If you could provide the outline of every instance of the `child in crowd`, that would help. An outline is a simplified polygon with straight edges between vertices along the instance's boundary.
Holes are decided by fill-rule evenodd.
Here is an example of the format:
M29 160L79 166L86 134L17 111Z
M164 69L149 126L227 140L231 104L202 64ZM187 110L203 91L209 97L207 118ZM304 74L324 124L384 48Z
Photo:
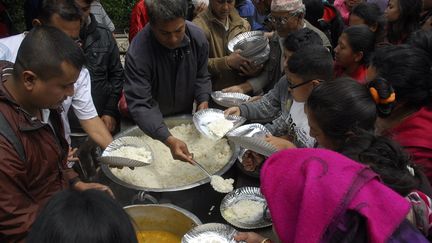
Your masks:
M394 140L400 143L411 155L415 163L422 166L429 181L432 181L432 79L431 62L425 52L419 49L404 45L399 46L390 46L378 49L372 59L371 64L368 70L368 80L374 80L378 78L382 78L388 81L395 90L396 100L394 108L387 118L378 118L377 125L378 132L387 136L391 136Z
M366 84L366 72L367 68L366 64L368 63L370 54L373 52L375 44L375 34L365 25L360 25L356 26L352 26L345 29L339 39L338 46L334 49L335 55L335 77L348 76L356 80L362 84Z
M385 15L388 23L387 28L387 37L389 42L393 44L401 44L405 43L411 33L415 31L420 28L419 24L423 1L421 0L390 0L387 8L385 12Z
M375 33L375 46L382 44L387 42L386 38L385 23L385 19L381 12L379 7L374 3L361 3L352 9L349 20L349 25L351 26L364 24L368 26L371 31Z
M432 190L426 177L420 172L400 146L387 137L374 135L376 116L385 116L389 114L395 101L394 90L382 79L373 80L366 87L349 78L341 78L333 81L325 82L313 90L306 104L306 111L312 136L316 139L319 146L336 151L354 160L367 165L380 176L384 183L402 196L413 202L413 207L408 219L426 236L430 235L432 215L430 198L425 193L431 196Z
M105 193L94 190L89 190L82 192L71 190L67 190L58 193L52 197L45 207L40 213L33 226L27 239L27 243L56 243L93 242L116 243L137 243L137 239L135 231L130 218L122 208L119 203Z
M361 164L333 151L307 148L309 149L291 149L280 152L270 157L264 165L261 171L261 190L268 204L272 219L275 232L281 242L299 243L306 242L332 242L336 243L345 242L417 242L429 242L405 219L410 209L410 205L408 201L381 183L378 176L366 165ZM234 239L238 241L242 240L248 243L271 243L272 241L252 232L238 233Z
M285 69L286 75L283 77L285 81L280 80L273 90L264 96L260 101L256 102L243 104L239 107L233 107L225 111L228 114L235 114L240 115L248 119L262 119L274 117L278 112L282 112L279 116L266 126L270 132L275 136L284 136L292 142L292 146L303 147L312 147L315 142L309 135L309 129L304 111L304 104L312 89L322 81L332 79L333 74L332 69L332 58L330 53L325 47L318 45L310 45L298 50L290 56L288 61L285 61Z

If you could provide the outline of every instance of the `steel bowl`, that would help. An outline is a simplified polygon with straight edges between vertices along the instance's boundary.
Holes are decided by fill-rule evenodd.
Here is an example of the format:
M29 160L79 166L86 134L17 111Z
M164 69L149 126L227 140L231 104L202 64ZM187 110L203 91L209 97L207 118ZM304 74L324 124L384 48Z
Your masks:
M202 224L202 223L193 213L172 204L150 204L144 205L138 204L124 207L125 211L131 218L137 231L163 231L171 233L181 238L189 231L195 227Z
M190 189L204 184L210 182L210 180L207 176L203 179L194 182L188 185L174 187L160 188L156 188L144 187L128 183L120 179L113 174L108 165L104 164L101 164L101 168L104 174L111 180L117 184L124 187L140 191L155 192L167 192L180 191ZM233 152L227 164L214 174L217 175L221 175L230 169L235 162L240 151L240 147L232 142L228 141L230 147ZM165 124L170 128L183 124L192 124L192 116L188 115L184 115L182 116L178 116L166 118L164 120ZM135 126L131 128L124 131L120 133L114 137L115 139L120 137L127 136L144 136L144 133L139 127Z

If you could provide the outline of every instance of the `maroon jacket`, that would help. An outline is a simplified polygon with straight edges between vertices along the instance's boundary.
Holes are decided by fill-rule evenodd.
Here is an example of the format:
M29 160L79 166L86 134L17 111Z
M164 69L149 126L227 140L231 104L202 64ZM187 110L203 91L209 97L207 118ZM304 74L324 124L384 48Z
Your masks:
M11 143L4 137L0 135L0 242L23 242L40 209L50 198L55 193L69 187L69 182L77 178L77 174L66 166L66 162L68 150L68 144L64 137L63 126L59 112L51 109L50 119L53 129L48 124L44 124L39 120L33 118L16 104L4 87L4 75L2 75L0 86L0 110L21 142L25 152L26 161L22 161Z

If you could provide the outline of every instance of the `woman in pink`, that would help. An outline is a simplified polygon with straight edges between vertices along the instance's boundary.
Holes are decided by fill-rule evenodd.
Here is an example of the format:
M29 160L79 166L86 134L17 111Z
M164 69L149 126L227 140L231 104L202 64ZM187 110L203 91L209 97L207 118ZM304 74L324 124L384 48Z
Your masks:
M334 50L335 54L335 77L349 76L362 84L366 84L366 73L367 69L366 64L368 63L369 57L375 46L375 34L365 25L357 25L346 28L339 38L338 44Z
M345 24L346 25L350 24L349 23L349 16L352 9L359 4L365 1L363 0L335 0L334 3L335 8L338 9Z
M426 53L422 50L403 45L401 46L390 46L378 49L372 61L368 71L368 79L372 80L378 77L386 79L394 88L396 96L396 104L389 116L383 119L378 119L377 126L378 132L391 137L402 145L410 154L415 163L421 166L429 180L432 181L432 78L432 74L430 61Z
M261 190L267 201L273 223L274 230L281 242L286 243L351 242L428 242L405 218L410 208L409 202L381 183L377 175L365 165L355 162L342 155L332 151L320 149L288 149L273 155L267 160L261 171ZM241 233L235 236L235 240L244 240L248 243L272 242L254 233Z

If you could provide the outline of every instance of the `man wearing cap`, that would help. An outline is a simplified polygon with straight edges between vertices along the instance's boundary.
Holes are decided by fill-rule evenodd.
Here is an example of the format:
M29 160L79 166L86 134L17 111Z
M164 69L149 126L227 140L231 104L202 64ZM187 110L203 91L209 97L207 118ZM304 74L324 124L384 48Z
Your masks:
M274 84L283 76L283 56L282 47L285 36L286 37L291 33L304 28L308 28L314 31L321 37L324 46L331 50L332 47L330 41L324 33L312 25L306 20L304 18L306 11L305 5L303 4L302 0L272 0L271 5L271 12L269 19L273 25L276 31L270 41L270 55L269 60L264 68L265 71L258 76L250 79L246 82L237 86L241 89L236 89L237 92L245 93L253 90L255 94L261 90L266 92L273 88ZM234 86L227 89L227 90L232 91Z

